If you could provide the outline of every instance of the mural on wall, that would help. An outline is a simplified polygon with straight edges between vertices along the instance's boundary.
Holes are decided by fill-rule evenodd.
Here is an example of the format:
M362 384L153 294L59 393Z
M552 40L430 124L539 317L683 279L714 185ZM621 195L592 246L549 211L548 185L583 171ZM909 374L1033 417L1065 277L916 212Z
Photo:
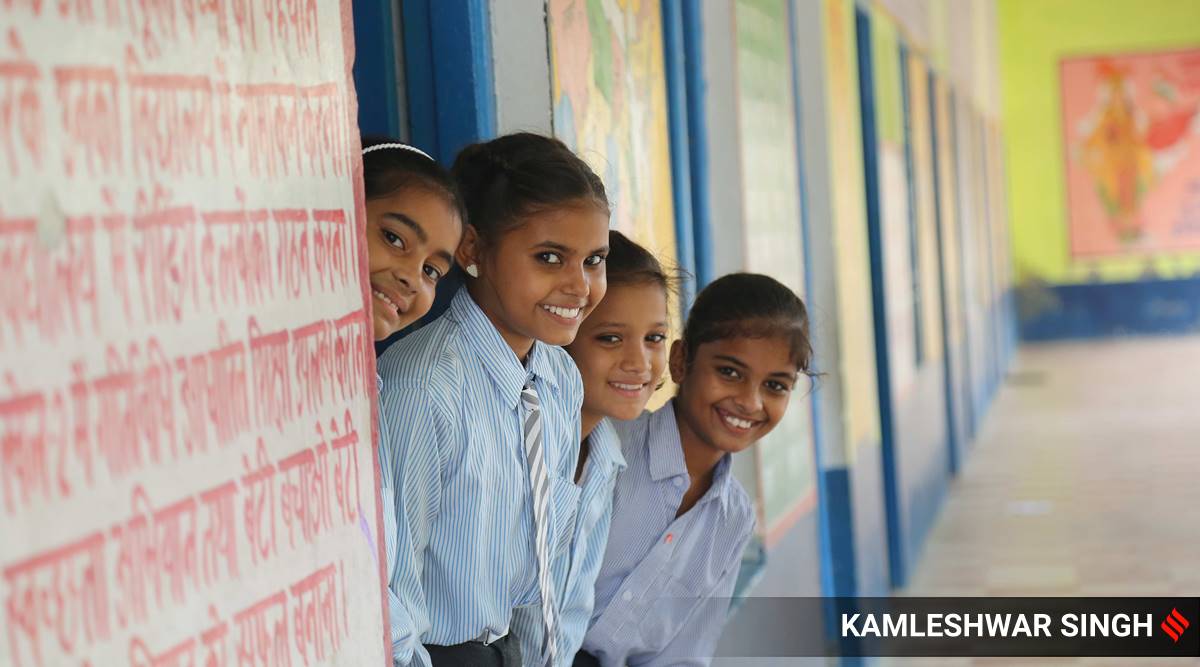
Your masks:
M825 59L828 84L827 119L829 126L829 173L838 175L832 182L834 212L837 224L833 226L837 255L836 269L839 288L837 311L839 326L840 367L847 434L846 461L826 457L824 466L838 467L854 463L859 448L877 446L880 440L873 325L869 282L862 279L870 270L865 207L853 0L824 0Z
M784 0L740 0L735 3L737 68L745 207L745 227L748 270L770 274L803 296L805 292L799 182L788 7ZM768 547L815 504L816 494L811 405L804 384L794 392L789 410L775 431L756 445L762 522Z
M548 28L553 86L554 133L577 152L603 179L613 208L612 225L651 249L661 258L674 259L676 249L670 163L662 23L659 3L646 0L550 0L548 7Z
M1067 155L1066 168L1071 257L1090 257L1192 250L1200 248L1200 48L1194 50L1065 58L1060 63L1064 143Z

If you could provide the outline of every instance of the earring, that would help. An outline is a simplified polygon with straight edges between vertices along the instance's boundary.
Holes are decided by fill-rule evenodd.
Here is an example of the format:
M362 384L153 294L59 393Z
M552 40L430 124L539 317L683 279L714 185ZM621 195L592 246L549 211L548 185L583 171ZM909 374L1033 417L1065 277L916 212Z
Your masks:
M476 264L471 264L465 267L465 272L473 278L478 278L480 273Z

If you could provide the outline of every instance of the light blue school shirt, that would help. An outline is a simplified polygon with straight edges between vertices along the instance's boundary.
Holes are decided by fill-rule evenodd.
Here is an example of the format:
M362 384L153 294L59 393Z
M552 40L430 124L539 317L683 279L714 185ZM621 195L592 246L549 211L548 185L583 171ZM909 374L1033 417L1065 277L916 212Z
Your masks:
M604 667L621 666L708 665L725 621L743 551L755 526L755 512L749 496L731 473L731 456L725 455L716 466L711 487L685 515L675 518L690 483L674 411L673 400L655 412L644 412L637 420L615 424L628 466L617 478L608 544L596 584L595 609L582 648L597 657Z
M393 553L389 554L389 602L395 663L402 665L429 665L429 657L422 644L451 645L508 632L513 608L539 602L531 495L523 437L522 388L531 377L541 403L544 454L550 479L549 526L552 563L569 551L580 493L572 479L578 456L583 388L578 369L563 349L535 342L524 367L464 288L457 293L444 316L391 346L379 360L382 493L395 517Z
M593 610L595 583L605 552L611 519L614 486L618 474L626 465L615 428L608 419L602 419L588 436L589 452L579 484L581 491L580 507L574 531L569 558L561 558L555 564L554 581L564 582L564 587L556 590L559 611L558 654L555 667L569 667L584 638ZM513 630L520 641L523 655L530 664L529 656L538 656L544 632L540 604L520 608L514 613Z

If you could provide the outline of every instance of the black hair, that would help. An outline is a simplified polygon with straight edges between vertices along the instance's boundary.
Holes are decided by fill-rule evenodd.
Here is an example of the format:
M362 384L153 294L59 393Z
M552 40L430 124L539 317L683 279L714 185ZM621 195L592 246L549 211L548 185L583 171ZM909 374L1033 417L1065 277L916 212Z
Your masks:
M659 286L669 295L677 294L682 279L677 270L669 272L655 255L617 230L609 230L609 253L605 260L608 286L651 284Z
M603 182L588 165L558 139L531 133L514 133L488 141L467 146L457 156L451 170L463 194L468 221L485 242L492 241L505 232L519 225L523 217L554 207L582 203L595 206L607 216L610 210Z
M445 199L461 220L466 221L466 213L462 197L457 184L449 171L428 156L407 148L389 146L362 154L365 197L369 200L389 196L405 188L412 187L422 188ZM401 143L392 138L377 136L364 136L361 143L364 149L383 144Z
M789 340L792 358L802 373L811 376L812 347L809 335L809 320L805 304L791 289L769 276L750 273L732 273L719 278L706 286L698 295L689 312L682 338L688 364L695 358L696 351L701 344L737 337L763 338L783 335Z

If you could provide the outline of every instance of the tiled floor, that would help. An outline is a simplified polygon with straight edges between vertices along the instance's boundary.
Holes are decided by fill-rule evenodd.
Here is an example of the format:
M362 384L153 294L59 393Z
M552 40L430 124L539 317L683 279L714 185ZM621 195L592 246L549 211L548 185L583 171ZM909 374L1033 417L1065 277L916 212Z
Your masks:
M1200 337L1118 340L1023 347L984 423L963 472L953 483L906 595L953 596L1200 596ZM1140 665L1154 662L1136 659L1046 660L910 660L885 661L887 665ZM1180 665L1180 660L1159 660L1153 664Z

